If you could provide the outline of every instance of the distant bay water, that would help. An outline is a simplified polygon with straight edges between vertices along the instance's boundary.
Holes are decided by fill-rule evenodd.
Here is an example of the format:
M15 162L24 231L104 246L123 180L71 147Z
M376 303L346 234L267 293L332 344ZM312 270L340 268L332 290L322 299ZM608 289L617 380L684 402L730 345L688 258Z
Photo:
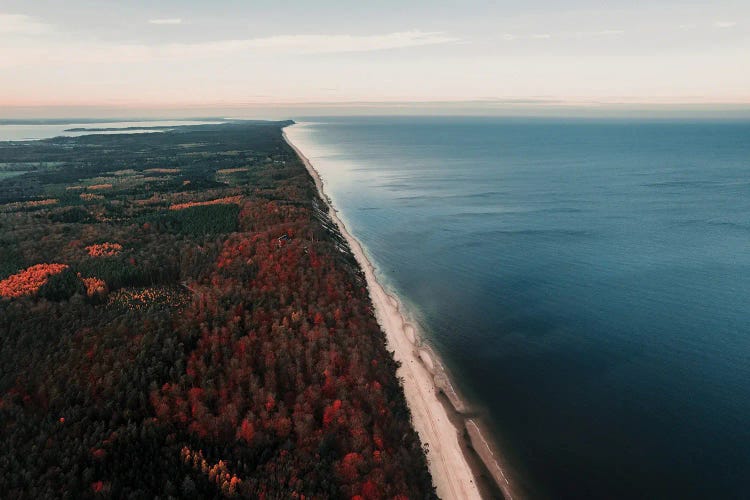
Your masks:
M562 498L746 498L750 491L750 122L440 118L315 118L287 129L291 139L312 160L349 229L365 245L384 282L403 298L464 392L482 409L515 472L535 496Z
M0 122L0 141L21 141L46 139L61 136L72 137L91 134L152 133L162 131L153 127L171 127L191 125L197 125L220 122L199 120L161 120L139 121L105 121L101 120L89 121L72 121L68 122L63 120L40 121L34 122L33 120L19 121L4 120ZM96 131L89 131L80 129L100 129ZM108 129L121 129L119 130L106 130Z

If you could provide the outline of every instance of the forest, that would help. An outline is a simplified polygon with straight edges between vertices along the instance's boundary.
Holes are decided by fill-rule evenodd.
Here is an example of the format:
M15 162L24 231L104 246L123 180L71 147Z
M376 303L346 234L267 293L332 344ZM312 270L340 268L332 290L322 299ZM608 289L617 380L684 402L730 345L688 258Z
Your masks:
M25 172L0 181L0 495L9 498L113 498L408 499L436 498L424 450L412 425L395 362L375 317L362 272L328 214L304 165L282 138L282 128L292 122L240 122L180 127L163 132L61 137L39 141L0 143L0 169Z

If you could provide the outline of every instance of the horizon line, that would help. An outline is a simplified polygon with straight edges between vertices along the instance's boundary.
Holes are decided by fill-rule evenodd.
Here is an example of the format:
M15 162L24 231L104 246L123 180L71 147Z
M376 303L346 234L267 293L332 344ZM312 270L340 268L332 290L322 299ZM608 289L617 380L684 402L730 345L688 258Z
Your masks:
M603 106L750 106L750 97L734 99L710 99L704 100L664 98L655 97L643 99L630 97L610 98L574 98L568 99L548 97L508 98L486 98L479 97L466 99L433 99L425 100L404 98L384 100L364 100L360 99L342 100L312 100L236 101L190 102L167 102L159 103L143 101L80 103L73 102L63 103L18 103L0 102L2 108L59 108L63 107L96 108L108 107L115 108L127 108L140 107L153 109L181 107L192 108L221 107L240 107L303 106L380 106L409 105L413 106L490 104L505 106L537 106L541 107L564 106L592 107Z
M272 120L324 116L449 116L596 118L616 118L620 117L750 119L750 102L718 102L674 101L670 102L620 101L593 101L584 102L562 101L547 98L501 99L487 99L410 101L406 100L378 101L236 102L193 104L166 103L162 104L45 104L8 106L0 105L0 120L87 119L115 118L119 121L132 121L137 118L149 120L156 118L176 120L200 117L232 117L236 119L267 119Z

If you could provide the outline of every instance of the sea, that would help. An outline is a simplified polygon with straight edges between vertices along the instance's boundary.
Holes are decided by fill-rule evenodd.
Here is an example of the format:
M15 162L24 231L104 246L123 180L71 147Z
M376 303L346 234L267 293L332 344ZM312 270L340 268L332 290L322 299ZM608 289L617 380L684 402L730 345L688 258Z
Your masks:
M750 121L432 117L318 117L301 119L286 132L318 170L337 210L352 234L362 242L383 283L401 298L423 335L449 369L460 390L479 411L518 485L532 498L747 498L750 493Z

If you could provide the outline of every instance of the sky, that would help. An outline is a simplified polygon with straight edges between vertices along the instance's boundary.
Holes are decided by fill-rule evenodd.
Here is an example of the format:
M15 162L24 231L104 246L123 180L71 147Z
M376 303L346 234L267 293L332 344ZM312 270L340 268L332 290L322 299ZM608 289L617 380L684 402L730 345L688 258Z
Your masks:
M683 1L504 0L424 1L364 1L168 0L162 1L0 0L0 117L28 108L166 108L204 110L283 106L314 106L325 108L416 106L488 109L581 106L683 106L724 108L750 105L750 4L747 0Z

